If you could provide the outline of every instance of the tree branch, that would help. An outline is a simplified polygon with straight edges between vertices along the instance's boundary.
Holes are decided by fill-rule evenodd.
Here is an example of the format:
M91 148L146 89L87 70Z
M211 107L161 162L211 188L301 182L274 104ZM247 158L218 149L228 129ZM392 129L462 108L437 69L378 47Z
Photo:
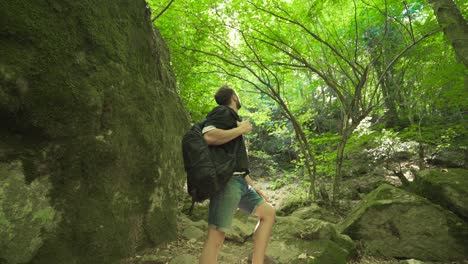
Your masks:
M171 0L166 6L157 16L152 19L152 22L156 21L172 4L175 0Z
M392 59L392 60L387 66L382 73L379 78L376 85L379 86L381 82L385 75L388 71L394 64L400 58L413 47L425 39L435 34L436 33L440 32L440 29L433 31L425 34L419 39L415 41L404 49Z
M415 40L412 24L411 14L409 13L409 9L406 1L403 1L403 3L405 7L405 8L409 21L410 31L409 29L410 36L412 40L413 43Z
M344 57L344 55L342 54L334 47L329 43L313 32L311 31L305 26L299 22L295 20L282 16L273 12L260 7L250 1L248 1L249 3L259 10L260 10L271 15L284 21L286 21L301 28L314 39L328 47L331 51L344 61L352 68L357 72L361 74L361 72L356 66L356 65Z
M329 78L322 72L313 66L305 59L298 55L293 54L287 50L275 44L264 39L260 39L255 37L251 37L255 39L256 39L281 51L287 55L291 58L303 64L304 64L305 68L306 68L315 73L331 87L334 91L341 102L346 106L346 102L345 98L341 92L338 88L342 88L339 84ZM288 46L289 48L297 53L299 53L292 47ZM265 36L262 32L256 31L261 34ZM285 44L277 40L272 40L278 42Z
M385 17L386 22L385 23L385 28L386 32L383 36L381 41L379 42L382 42L385 37L386 37L388 29L388 19L386 18L389 18L396 22L401 26L403 27L406 32L410 35L411 35L411 31L408 29L404 23L394 17L389 16L388 14L388 10L387 1L385 1L385 11L382 11L381 9L374 5L372 5L368 3L364 0L361 0L362 2L368 6L372 7ZM402 32L401 30L400 32Z
M358 64L357 60L358 44L358 32L357 15L357 7L356 2L357 1L353 0L354 8L354 12L355 30L355 42L354 57L354 61L357 65Z

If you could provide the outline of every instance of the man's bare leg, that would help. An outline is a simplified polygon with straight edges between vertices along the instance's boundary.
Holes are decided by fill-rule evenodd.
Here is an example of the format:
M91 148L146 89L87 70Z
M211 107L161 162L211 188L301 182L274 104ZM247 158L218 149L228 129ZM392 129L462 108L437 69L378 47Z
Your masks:
M276 212L274 207L267 203L262 203L256 210L254 214L260 218L255 231L254 238L254 249L252 259L252 264L263 264L264 259L266 250L270 237L272 231L272 227L275 221L275 216Z
M203 250L199 260L199 264L216 264L217 262L217 257L220 249L223 244L225 236L225 233L218 230L212 227L208 228L208 233L207 238L205 242Z

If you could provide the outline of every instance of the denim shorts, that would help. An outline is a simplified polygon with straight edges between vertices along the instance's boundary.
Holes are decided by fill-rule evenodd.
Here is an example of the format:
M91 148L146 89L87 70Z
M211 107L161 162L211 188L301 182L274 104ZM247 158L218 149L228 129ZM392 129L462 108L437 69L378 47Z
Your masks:
M265 201L246 181L243 176L232 176L223 190L217 193L210 198L208 221L209 227L215 228L220 231L225 232L230 230L234 213L238 208L248 214L253 215L257 207Z

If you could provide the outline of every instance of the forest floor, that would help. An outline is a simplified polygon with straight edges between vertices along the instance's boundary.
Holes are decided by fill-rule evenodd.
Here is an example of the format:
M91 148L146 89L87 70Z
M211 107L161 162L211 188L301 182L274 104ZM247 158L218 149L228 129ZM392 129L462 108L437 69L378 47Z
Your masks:
M122 260L120 264L188 264L192 263L196 264L203 247L203 239L186 239L181 236L179 231L179 237L172 242L157 248L147 249L140 252L134 257ZM253 245L253 241L250 237L245 243L241 243L233 241L226 240L218 258L218 263L235 264L248 264L248 254L252 251ZM287 201L293 190L297 188L294 184L281 187L274 190L267 179L257 179L256 183L264 192L270 200L270 203L278 209ZM349 261L348 264L442 264L468 264L468 260L457 262L423 262L416 260L404 260L380 258L367 256L362 256ZM180 256L176 261L174 256Z

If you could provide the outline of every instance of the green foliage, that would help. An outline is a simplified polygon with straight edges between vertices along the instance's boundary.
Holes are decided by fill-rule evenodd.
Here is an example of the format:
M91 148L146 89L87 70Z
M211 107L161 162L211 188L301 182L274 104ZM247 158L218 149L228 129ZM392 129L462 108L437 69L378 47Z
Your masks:
M402 141L396 132L385 130L383 130L374 140L367 150L368 155L373 158L374 161L391 160L395 159L398 154L404 152L409 152L416 153L417 143L413 141L405 142Z
M447 123L445 124L436 124L421 126L414 125L404 129L400 134L402 138L407 141L415 141L420 143L425 150L426 154L431 157L442 151L451 149L463 152L468 150L468 140L467 125L462 123L456 124Z
M276 175L278 171L277 164L272 158L270 155L260 150L253 150L249 152L249 157L251 162L255 165L256 169L261 169L265 172L263 176L271 176Z
M333 177L335 170L336 152L336 148L339 141L339 135L328 132L326 133L322 133L317 135L311 139L311 143L315 146L317 163L318 164L317 169L318 175L322 177Z
M441 146L467 146L466 139L467 123L465 114L468 109L465 82L467 69L457 61L450 45L440 32L415 44L417 40L438 29L438 25L432 9L425 1L324 1L299 0L208 1L181 0L176 2L156 23L168 41L178 81L179 93L195 120L200 120L213 105L212 94L221 84L228 82L239 90L244 106L240 114L254 123L254 132L247 136L252 156L258 158L265 153L284 168L267 165L283 176L272 184L277 187L293 181L304 180L304 161L291 120L291 116L297 120L313 149L319 177L335 176L337 155L344 124L367 123L367 134L360 124L347 143L345 166L351 166L349 157L361 157L362 151L373 149L388 158L394 155L395 147L414 141ZM360 73L369 64L369 72L366 78L359 78ZM459 7L463 12L468 6L460 1ZM387 122L392 114L395 122ZM154 0L153 6L160 6ZM345 113L350 120L344 120Z

